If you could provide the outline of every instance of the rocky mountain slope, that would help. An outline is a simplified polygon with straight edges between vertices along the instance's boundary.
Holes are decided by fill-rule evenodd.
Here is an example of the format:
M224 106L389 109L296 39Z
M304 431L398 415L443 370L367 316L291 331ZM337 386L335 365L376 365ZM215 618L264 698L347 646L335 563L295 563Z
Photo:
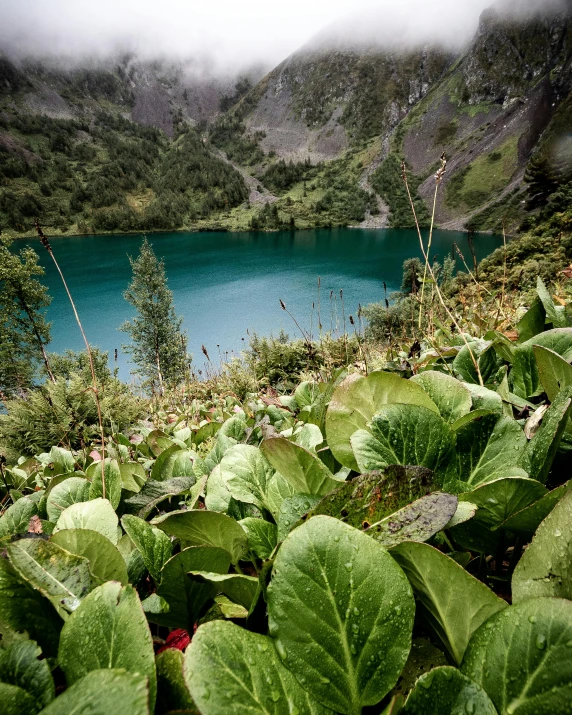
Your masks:
M572 125L572 7L568 1L555 12L538 11L509 16L498 8L485 11L472 44L460 55L432 46L400 51L373 46L325 45L302 48L253 86L210 78L207 72L164 62L144 63L129 55L106 63L73 69L31 62L16 63L0 58L0 225L9 232L27 232L33 215L40 214L49 228L69 232L187 228L277 228L328 225L411 225L411 214L401 180L401 160L406 159L421 221L427 222L435 185L433 175L444 150L448 159L446 179L437 201L437 223L444 227L511 231L535 215L570 174L570 129Z

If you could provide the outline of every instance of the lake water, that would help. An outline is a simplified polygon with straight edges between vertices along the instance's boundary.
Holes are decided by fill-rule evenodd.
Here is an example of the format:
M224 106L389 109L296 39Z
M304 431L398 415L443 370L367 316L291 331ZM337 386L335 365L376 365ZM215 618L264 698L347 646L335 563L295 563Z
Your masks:
M413 256L421 256L417 235L413 230L321 229L319 230L272 233L226 233L220 232L151 234L149 239L157 255L164 259L169 285L174 294L176 310L184 319L195 367L200 369L205 363L200 346L205 345L213 361L218 362L220 354L239 352L248 344L248 333L277 334L282 327L292 338L301 335L289 317L280 307L280 298L305 330L317 331L318 276L321 280L321 316L324 329L342 327L342 312L338 292L342 289L346 316L357 313L358 305L384 300L384 280L388 293L400 289L403 260ZM133 235L56 238L51 243L68 282L90 343L108 351L112 360L114 348L119 348L119 371L122 379L128 379L130 368L127 357L121 353L121 345L127 343L127 335L118 331L119 326L133 315L133 309L122 297L132 275L128 258L137 254L143 236ZM82 340L64 289L49 257L37 241L29 243L39 252L52 302L47 314L52 326L51 352L83 348ZM456 241L470 264L470 254L465 233L437 231L434 236L432 255L442 260ZM477 235L475 244L478 257L483 258L503 242L497 236ZM329 299L332 290L336 299Z

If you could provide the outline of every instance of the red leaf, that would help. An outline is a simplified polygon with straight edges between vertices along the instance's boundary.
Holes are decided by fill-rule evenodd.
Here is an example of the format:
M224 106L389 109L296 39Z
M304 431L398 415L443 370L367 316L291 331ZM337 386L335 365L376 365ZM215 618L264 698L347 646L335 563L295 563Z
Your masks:
M168 635L164 645L158 650L157 654L158 654L169 648L173 648L182 651L188 646L191 641L189 634L184 629L176 629Z

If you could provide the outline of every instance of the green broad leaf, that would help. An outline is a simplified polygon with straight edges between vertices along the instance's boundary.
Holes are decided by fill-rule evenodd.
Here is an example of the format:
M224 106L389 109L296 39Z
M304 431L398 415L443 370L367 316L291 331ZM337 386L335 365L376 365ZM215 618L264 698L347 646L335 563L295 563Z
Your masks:
M53 446L49 453L49 461L52 466L51 469L54 474L60 474L74 471L75 463L75 459L70 451L60 447Z
M357 471L359 470L350 442L352 435L358 430L366 429L369 423L384 405L396 403L420 405L438 414L438 408L421 386L388 372L376 371L365 377L355 374L348 377L336 388L330 401L326 417L326 432L328 444L338 463Z
M24 496L17 501L8 508L0 519L0 537L9 536L9 535L27 533L30 520L32 517L38 514L38 505L32 501L29 497Z
M446 527L456 513L458 501L457 497L443 492L436 492L427 495L413 502L368 528L365 533L387 548L394 546L405 541L424 542Z
M109 715L114 712L123 715L149 715L149 688L145 677L126 672L122 669L104 669L90 672L72 685L52 702L47 708L42 711L42 715L77 715L87 713L91 715Z
M541 426L528 444L521 458L521 466L527 470L531 477L545 484L550 472L555 457L572 411L572 386L561 391L544 415Z
M258 578L248 576L240 574L220 574L203 571L191 571L189 574L192 580L200 584L211 584L213 592L227 596L230 600L244 607L247 611L250 610L257 595L259 587L259 583Z
M27 632L31 638L39 643L45 656L53 658L56 654L59 635L63 622L52 604L24 580L19 575L7 559L0 557L0 633L5 641L10 634Z
M541 522L549 515L555 506L568 492L572 490L572 480L549 492L536 502L516 513L501 524L501 528L507 531L510 531L528 540L536 531Z
M70 553L87 559L89 563L89 568L94 577L104 582L114 580L124 584L128 583L127 567L123 558L116 546L100 533L92 530L80 529L61 530L51 536L50 541Z
M488 388L477 385L467 384L466 387L470 391L472 400L473 411L485 411L499 414L503 414L503 401L500 394Z
M471 411L472 405L471 392L461 383L449 375L434 371L427 371L411 377L411 381L421 386L437 406L442 417L450 425Z
M280 542L284 540L288 534L295 526L299 525L301 517L320 502L321 498L317 496L304 494L297 494L285 499L282 503L278 517L277 524L277 540Z
M547 493L547 489L536 480L520 477L507 477L491 481L478 487L474 490L459 496L460 502L469 502L479 507L474 520L482 526L493 530L498 528L514 514L540 499Z
M328 493L338 486L339 482L314 452L305 449L282 437L273 437L263 441L260 449L272 467L282 475L291 485L297 493L311 494L320 496Z
M75 683L92 671L108 668L121 668L131 673L146 677L149 683L149 695L151 710L154 705L156 693L155 661L151 633L137 593L131 585L122 586L115 582L108 582L95 589L65 623L61 633L58 655L58 664L65 674L68 685Z
M471 422L456 431L457 441L456 445L455 468L458 479L473 486L485 483L504 476L518 465L520 459L526 447L527 441L523 431L519 425L513 420L495 415L489 415Z
M239 522L245 531L247 536L249 551L254 554L256 558L263 560L268 559L272 553L278 542L277 536L278 530L277 525L261 519L251 517L247 517Z
M486 384L493 378L500 366L496 353L492 344L486 341L478 340L463 346L453 361L453 371L468 385L480 385L480 383L473 359L477 361L483 382Z
M67 529L84 529L97 531L116 545L118 541L118 518L111 504L107 499L98 498L91 501L73 504L65 509L59 517L53 533Z
M277 521L283 502L287 499L295 495L295 490L291 483L282 476L279 472L275 472L268 485L268 489L266 497L268 508L274 519Z
M481 409L477 410L474 410L464 416L452 424L451 428L454 432L474 421L479 420L483 418L492 414L497 414L497 418L499 414L500 414L498 410L492 410Z
M453 560L430 545L419 543L403 543L392 548L390 553L405 572L415 592L422 615L454 662L460 664L471 637L480 626L496 612L507 607L507 603L495 595L489 588L472 576ZM457 598L455 594L463 594L463 598Z
M449 666L442 666L435 669L421 676L408 697L404 707L400 712L404 715L427 715L432 712L440 715L467 715L471 713L478 715L497 715L497 711L485 691L477 684L464 675L457 669Z
M320 392L318 383L314 382L306 381L299 384L294 393L294 395L298 409L311 406L319 396Z
M18 574L50 601L62 613L71 613L77 609L81 601L99 582L90 572L89 561L85 558L69 553L55 544L41 539L23 539L8 545L7 550L11 562Z
M224 595L219 595L214 597L214 605L201 621L201 624L214 620L222 618L230 620L245 619L249 617L249 610L238 604L232 601ZM253 603L253 608L258 599L258 597Z
M151 473L150 478L156 481L164 482L176 478L195 478L193 467L193 463L196 456L195 451L182 449L179 445L175 444L160 454L153 466Z
M572 602L563 599L543 598L525 600L494 615L476 632L468 646L461 669L464 674L479 684L487 692L500 715L537 715L544 712L553 715L567 715L570 711L570 683L572 679L572 649L569 644L572 640Z
M183 711L191 715L200 715L192 699L184 678L184 655L179 649L169 648L156 655L157 687L157 696L156 711L157 715L165 715L170 712L177 711Z
M371 433L360 429L351 437L351 442L357 462L362 472L385 468L389 465L415 465L425 467L435 472L437 477L443 474L448 463L454 453L455 437L447 423L437 413L417 405L394 404L383 407L371 422Z
M244 413L239 414L241 415L236 415L226 420L222 425L220 429L220 434L233 438L236 442L240 442L245 439L247 432L247 425Z
M555 328L565 327L565 321L561 315L556 309L554 302L542 279L538 276L537 281L537 293L543 305L546 315L546 322L550 324Z
M397 465L390 465L385 470L363 474L352 480L343 484L331 493L322 498L316 505L300 513L299 517L308 512L307 519L320 514L332 516L358 529L367 528L417 499L431 492L433 487L433 473L426 468Z
M455 513L444 529L449 529L460 524L465 523L470 520L475 516L477 509L477 505L470 502L465 502L459 501Z
M290 715L297 713L308 715L326 715L331 712L320 705L307 690L303 689L289 670L282 663L271 638L253 633L228 622L217 620L203 625L199 628L185 654L184 666L185 678L192 697L202 715L221 715L225 713L240 715L267 713L274 715Z
M91 484L86 478L72 477L60 483L51 490L47 497L47 503L46 507L49 520L56 524L63 511L73 504L90 501L90 494Z
M230 553L233 563L237 564L248 553L248 544L246 534L240 525L233 519L225 514L204 510L188 510L171 512L167 514L156 518L151 523L166 533L188 543L193 546L214 546L225 550Z
M180 477L165 481L148 480L137 494L125 500L126 507L140 518L145 519L162 502L173 497L189 494L197 479L194 477Z
M88 476L92 476L92 480L89 495L89 499L106 498L116 510L121 499L122 481L121 474L117 460L107 459L104 461L103 474L100 462L90 465L88 472ZM103 486L103 476L105 479L105 490Z
M213 469L207 479L206 486L205 506L210 511L214 511L223 513L227 513L231 502L233 498L222 476L220 465L216 465Z
M174 443L173 439L162 430L157 429L152 431L146 438L146 443L155 457L157 457L165 450L171 447Z
M494 531L484 527L474 518L449 529L449 538L462 550L476 552L485 556L496 553L501 543L502 533L496 530Z
M140 552L142 556L145 566L156 583L159 583L161 576L161 572L166 562L171 558L173 549L171 541L167 535L159 529L153 526L142 519L132 515L126 515L121 519L122 526Z
M25 714L35 715L39 710L36 702L32 696L25 690L21 688L11 684L0 682L0 701L2 704L2 711L3 715L21 715Z
M513 382L513 390L518 397L529 398L541 393L543 389L540 380L533 349L535 345L547 348L560 356L567 362L572 361L572 328L560 328L540 333L518 346L515 350L515 358L511 375Z
M540 525L530 544L519 561L512 577L512 590L513 604L528 598L549 597L572 599L572 493L568 493L555 507Z
M230 554L222 549L209 546L201 546L184 549L171 558L164 566L161 576L161 582L156 592L169 604L169 612L158 619L150 618L154 622L174 628L183 628L191 632L194 625L200 618L205 606L216 594L216 589L210 584L200 584L193 581L188 575L192 571L206 571L224 574L228 572L231 561Z
M324 440L321 430L316 424L305 424L295 429L289 439L300 446L310 451L316 451L316 448L322 444Z
M392 691L393 696L406 696L413 688L418 679L424 674L440 666L448 665L448 661L443 651L439 649L427 638L413 638L410 654L396 686Z
M192 439L192 444L197 446L203 443L211 437L215 436L222 427L222 423L211 421L201 425L197 430L193 432Z
M521 343L525 342L544 331L546 319L546 311L539 297L536 297L528 310L516 326L519 336L518 342Z
M147 481L146 473L141 463L135 462L127 462L119 465L121 476L122 488L133 493L138 493Z
M272 580L267 590L270 635L275 638L278 653L301 684L324 705L338 712L352 714L361 712L362 707L378 703L395 685L409 654L415 606L410 587L403 573L382 546L361 532L331 517L316 516L291 532L282 544L274 563Z
M0 650L0 682L18 687L27 692L33 699L33 708L23 711L27 713L33 713L38 711L49 704L55 697L55 688L50 668L46 659L39 659L42 654L41 648L33 641L21 641L16 643L4 650ZM4 699L0 701L4 713Z
M152 623L153 621L152 616L167 614L169 613L169 604L160 596L156 593L155 593L142 600L141 604L143 609L146 614L150 614L148 618Z
M273 476L274 470L262 453L257 447L243 444L239 444L230 448L225 454L219 465L221 478L232 497L238 501L255 504L259 508L268 508L266 498L269 483Z
M227 451L236 444L236 440L223 434L219 433L213 448L205 459L202 466L203 474L209 475L215 467L219 464Z
M550 401L554 401L561 389L572 387L572 365L555 352L547 348L536 345L533 348L533 353L536 361L540 382Z

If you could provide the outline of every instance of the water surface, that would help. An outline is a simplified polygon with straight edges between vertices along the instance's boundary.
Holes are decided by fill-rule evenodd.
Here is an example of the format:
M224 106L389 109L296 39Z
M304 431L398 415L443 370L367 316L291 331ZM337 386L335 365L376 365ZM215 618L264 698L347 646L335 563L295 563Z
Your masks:
M384 300L384 280L388 293L400 289L403 260L413 256L421 256L417 234L409 230L319 229L321 230L269 233L254 232L232 233L215 232L151 234L149 239L157 255L164 259L169 285L174 294L176 310L183 318L196 368L205 364L200 345L205 345L214 362L218 362L219 354L238 352L248 343L248 332L277 335L282 327L291 337L299 336L298 330L279 304L281 298L304 329L317 332L318 276L321 280L321 312L324 329L342 327L342 312L338 293L342 289L346 315L356 314L359 305ZM122 297L132 275L128 256L137 256L142 235L117 235L57 238L52 241L54 251L67 279L90 342L112 353L118 347L120 377L128 379L130 368L127 356L121 353L121 345L127 342L127 335L118 331L119 326L133 315L133 309ZM80 350L83 344L68 301L54 266L37 241L33 243L46 270L45 282L53 299L47 313L52 325L51 351ZM434 234L432 255L442 260L456 242L468 260L470 256L466 234L438 231ZM503 242L497 236L477 235L475 242L478 258L483 258ZM333 290L336 301L329 299Z

